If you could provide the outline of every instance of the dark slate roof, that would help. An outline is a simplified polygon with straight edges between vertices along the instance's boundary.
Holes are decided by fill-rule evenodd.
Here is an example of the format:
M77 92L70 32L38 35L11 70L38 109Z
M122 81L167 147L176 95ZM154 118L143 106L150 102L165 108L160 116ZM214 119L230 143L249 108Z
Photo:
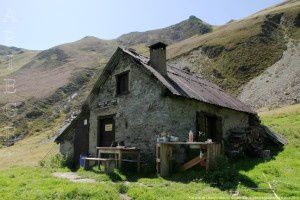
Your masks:
M162 75L151 66L148 64L150 59L131 50L122 49L122 51L130 55L131 56L154 75L164 86L170 90L172 94L183 97L197 100L203 102L235 110L253 114L257 113L251 109L251 107L240 101L236 98L232 96L227 93L222 89L216 85L194 74L190 74L183 71L177 68L171 66L167 66L167 76Z

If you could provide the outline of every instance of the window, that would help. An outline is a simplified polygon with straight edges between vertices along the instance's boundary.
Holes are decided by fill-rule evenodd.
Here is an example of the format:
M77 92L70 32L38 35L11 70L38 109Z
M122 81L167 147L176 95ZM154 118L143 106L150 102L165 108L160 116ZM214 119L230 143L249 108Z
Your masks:
M199 130L202 134L200 138L197 139L200 141L205 141L208 139L212 139L213 142L221 142L222 138L222 118L214 115L202 112L197 112L196 116L197 122L196 126L197 134Z
M129 83L128 85L129 77L128 79L129 75L129 72L125 72L125 73L120 74L116 76L117 86L117 95L120 95L127 94L129 91L128 87Z

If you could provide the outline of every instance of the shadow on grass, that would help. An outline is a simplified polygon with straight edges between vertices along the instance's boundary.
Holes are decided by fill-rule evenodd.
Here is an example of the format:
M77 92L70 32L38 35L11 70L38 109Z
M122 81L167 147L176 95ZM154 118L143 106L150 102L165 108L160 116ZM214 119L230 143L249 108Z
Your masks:
M236 190L239 184L254 190L258 187L258 184L253 180L247 176L241 173L242 170L246 172L252 170L256 166L264 162L262 158L252 157L247 157L236 160L229 160L222 156L221 159L218 159L216 165L211 170L206 173L205 169L200 166L193 167L192 169L183 172L174 170L172 174L168 177L164 177L165 180L173 182L177 182L187 184L191 182L202 182L208 184L213 187L219 188L221 190L233 191ZM157 179L158 177L155 172L156 171L148 172L150 171L138 173L135 171L136 167L134 166L128 166L123 168L121 172L117 170L107 175L112 182L120 182L122 181L137 182L140 178ZM282 151L282 148L271 148L272 153L273 155L273 160L277 154ZM105 174L104 170L99 170L95 168L89 169L96 174Z
M122 175L119 171L115 170L109 173L105 173L103 169L102 170L97 167L94 167L88 170L88 171L92 172L96 174L103 175L107 175L109 179L113 182L115 182L124 181L124 177L122 177Z
M242 171L246 172L252 170L256 166L262 163L266 162L262 158L254 157L246 157L238 159L233 160L229 160L225 157L221 157L217 161L214 167L206 173L204 169L199 166L195 167L190 170L183 172L176 172L170 176L165 178L167 180L177 182L186 183L193 182L191 181L197 182L201 181L210 185L210 186L219 188L221 190L236 190L238 185L241 184L244 186L255 190L258 186L256 182L244 174L240 173ZM271 160L275 158L283 149L282 147L269 147L270 150L271 148L272 156Z

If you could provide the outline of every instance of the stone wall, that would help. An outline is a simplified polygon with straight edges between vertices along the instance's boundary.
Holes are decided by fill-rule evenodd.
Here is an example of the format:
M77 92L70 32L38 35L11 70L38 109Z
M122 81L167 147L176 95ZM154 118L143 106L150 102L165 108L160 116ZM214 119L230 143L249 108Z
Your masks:
M90 116L90 153L96 153L98 126L98 116L114 115L115 123L115 131L116 141L125 141L125 144L129 146L136 146L144 150L152 149L154 148L153 143L155 139L155 134L162 132L164 129L165 122L169 117L166 111L164 114L164 105L165 99L161 95L163 88L157 80L152 77L148 71L141 71L145 69L138 65L129 56L122 56L121 61L113 72L112 76L110 76L101 89L97 98L92 102ZM120 96L116 96L116 80L115 75L129 70L129 94ZM112 101L117 100L117 105L110 106L106 108L99 108L98 104L107 101Z
M179 136L181 140L188 140L188 133L191 129L195 134L196 128L196 112L203 112L218 116L222 118L222 126L223 138L227 138L227 131L232 128L237 127L247 127L249 124L249 115L245 113L236 111L230 109L219 107L209 104L204 103L194 100L189 100L181 98L176 98L167 98L167 105L170 117L169 123L167 123L169 131L175 136L177 131L177 133L182 133Z
M74 155L74 141L75 135L75 131L73 128L69 130L65 135L65 137L64 137L62 142L60 142L60 148L59 150L61 154L69 158L70 159L72 159Z
M119 63L114 70L112 74L101 88L97 98L91 103L90 124L90 134L89 145L90 153L95 154L98 138L98 116L114 115L115 123L115 131L116 141L125 141L126 146L135 146L141 148L143 155L149 158L153 158L155 151L156 136L162 132L166 132L179 137L181 141L187 140L188 133L191 129L194 133L196 129L196 111L204 111L222 117L223 134L229 129L235 127L243 127L248 126L248 115L244 113L239 112L224 108L220 108L216 106L199 102L199 101L185 99L180 97L172 97L164 95L165 88L148 71L138 64L130 56L122 55ZM116 96L116 80L115 75L129 70L129 94L120 96ZM116 101L116 104L102 108L97 105L109 101Z

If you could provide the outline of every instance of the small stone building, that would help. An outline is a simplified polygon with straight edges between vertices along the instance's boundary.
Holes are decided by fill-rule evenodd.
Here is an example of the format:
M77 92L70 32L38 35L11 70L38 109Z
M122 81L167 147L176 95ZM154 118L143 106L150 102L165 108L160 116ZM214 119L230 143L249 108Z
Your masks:
M166 64L166 44L160 42L150 46L150 59L138 54L134 50L118 48L107 64L102 73L99 77L85 103L79 116L66 127L57 138L56 142L60 143L61 154L72 156L76 165L79 160L79 155L85 151L95 155L97 146L109 146L115 141L124 141L126 146L134 146L142 149L142 155L154 158L156 138L162 133L179 137L179 141L186 141L191 130L196 140L200 140L198 136L199 131L205 133L206 137L216 142L222 142L226 138L229 129L240 127L248 127L251 119L257 115L251 108L227 93L216 85L196 75L184 71Z

